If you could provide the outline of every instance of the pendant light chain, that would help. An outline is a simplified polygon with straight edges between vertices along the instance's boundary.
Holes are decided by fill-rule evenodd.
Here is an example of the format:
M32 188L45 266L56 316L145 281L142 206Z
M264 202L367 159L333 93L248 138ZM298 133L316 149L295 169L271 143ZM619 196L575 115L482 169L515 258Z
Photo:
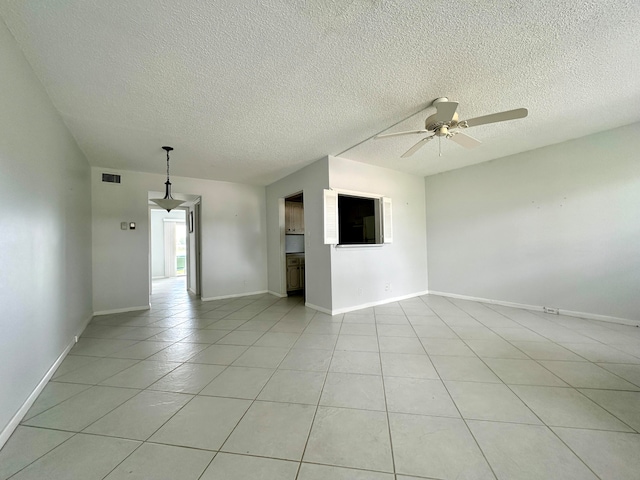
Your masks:
M174 149L169 146L163 146L162 148L166 151L167 155L167 179L165 183L165 197L161 199L152 199L150 200L169 212L173 209L177 207L185 202L184 200L174 200L171 194L170 169L170 152Z

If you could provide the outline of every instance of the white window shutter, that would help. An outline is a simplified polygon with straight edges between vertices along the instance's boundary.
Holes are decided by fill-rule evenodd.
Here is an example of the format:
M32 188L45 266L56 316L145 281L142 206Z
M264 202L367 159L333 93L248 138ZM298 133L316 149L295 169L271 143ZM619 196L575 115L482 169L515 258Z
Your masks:
M334 191L324 189L324 244L330 244L334 245L338 244L339 239L338 216L338 194Z
M391 198L383 197L382 200L383 224L382 228L383 234L383 243L393 243L392 213L392 202Z

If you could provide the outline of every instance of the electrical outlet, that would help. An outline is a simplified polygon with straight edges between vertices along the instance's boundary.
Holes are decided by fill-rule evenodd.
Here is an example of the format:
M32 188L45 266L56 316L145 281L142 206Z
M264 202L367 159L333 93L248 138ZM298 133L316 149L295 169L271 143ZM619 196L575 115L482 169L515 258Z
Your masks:
M543 309L544 313L557 315L559 314L559 310L558 308L550 307L543 307Z
M79 338L77 337L79 336L74 336L74 339L75 343L78 343Z
M358 296L362 296L363 294L363 290L362 288L358 288L357 291Z
M386 285L385 283L385 291L391 291L391 283L387 283Z

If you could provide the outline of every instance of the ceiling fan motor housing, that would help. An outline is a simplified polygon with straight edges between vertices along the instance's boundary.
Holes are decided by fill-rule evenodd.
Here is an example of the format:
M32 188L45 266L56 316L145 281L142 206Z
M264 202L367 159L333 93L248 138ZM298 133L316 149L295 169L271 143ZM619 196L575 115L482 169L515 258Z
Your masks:
M442 123L444 122L437 122L436 118L436 114L429 116L425 121L425 129L433 132L439 136L444 136L448 134L448 128L455 128L458 124L458 113L456 112L450 122ZM441 128L445 128L445 133L440 133Z

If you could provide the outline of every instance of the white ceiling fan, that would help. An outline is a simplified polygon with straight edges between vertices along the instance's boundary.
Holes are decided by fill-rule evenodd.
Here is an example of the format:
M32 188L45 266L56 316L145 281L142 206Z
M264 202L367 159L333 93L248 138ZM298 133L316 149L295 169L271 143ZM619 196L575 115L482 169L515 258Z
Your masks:
M464 134L461 130L475 126L512 120L526 117L528 113L527 108L521 108L482 116L460 121L456 112L459 103L450 101L446 97L442 97L433 101L432 105L437 109L436 113L428 117L425 121L425 129L377 135L375 139L404 135L421 134L432 134L421 139L400 157L405 158L412 155L434 138L447 138L466 148L474 148L482 143L471 136Z

